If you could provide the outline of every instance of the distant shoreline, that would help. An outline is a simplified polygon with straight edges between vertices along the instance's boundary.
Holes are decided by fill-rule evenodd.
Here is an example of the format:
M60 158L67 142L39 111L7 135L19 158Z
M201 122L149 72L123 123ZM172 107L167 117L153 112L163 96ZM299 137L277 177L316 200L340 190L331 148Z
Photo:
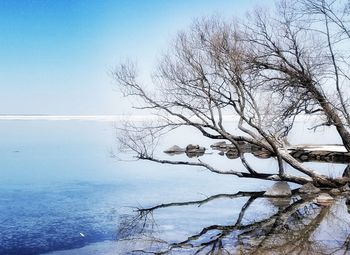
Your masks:
M5 120L32 120L55 121L83 120L90 121L147 121L158 120L160 116L154 115L95 115L60 115L38 114L0 114L0 121ZM311 116L304 115L296 117L296 121L306 122L309 121L313 121L317 120L320 116ZM235 115L222 115L224 121L238 121L240 116Z
M155 116L147 115L132 116L128 115L55 115L35 114L31 115L21 114L0 114L0 120L39 120L56 121L79 120L105 121L119 121L128 120L133 121L148 120L155 119Z

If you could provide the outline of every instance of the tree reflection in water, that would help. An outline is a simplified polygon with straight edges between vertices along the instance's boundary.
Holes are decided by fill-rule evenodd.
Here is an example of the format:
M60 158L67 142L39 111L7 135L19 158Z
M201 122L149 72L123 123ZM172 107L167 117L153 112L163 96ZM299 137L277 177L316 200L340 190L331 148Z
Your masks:
M316 203L315 196L301 196L294 190L292 198L268 198L264 196L264 192L240 192L233 194L218 194L202 200L161 204L147 208L136 208L135 214L123 217L120 224L119 235L122 239L132 243L137 247L136 243L147 243L147 247L135 248L130 254L347 254L350 250L350 217L348 212L346 195L338 196L333 204L325 206ZM245 197L246 201L242 207L233 225L222 225L216 224L207 226L195 233L182 240L170 242L163 240L155 230L156 222L153 216L154 212L165 208L195 205L200 206L218 199L235 199ZM262 199L267 199L276 207L276 211L263 219L249 219L246 213L252 205Z

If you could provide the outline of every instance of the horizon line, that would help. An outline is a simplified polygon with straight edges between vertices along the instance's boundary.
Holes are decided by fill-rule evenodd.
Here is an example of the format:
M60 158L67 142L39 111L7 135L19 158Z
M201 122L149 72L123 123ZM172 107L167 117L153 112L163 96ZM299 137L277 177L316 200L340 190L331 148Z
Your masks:
M159 120L160 116L152 114L135 115L127 114L106 114L90 115L84 114L76 115L63 115L37 114L0 114L0 121L13 120L32 120L32 121L36 120L59 121L77 120L98 121L138 121L155 120ZM297 121L304 121L309 120L315 118L320 118L316 115L308 116L310 115L297 115ZM239 116L234 114L228 115L222 115L224 121L239 121ZM174 116L174 120L176 119Z

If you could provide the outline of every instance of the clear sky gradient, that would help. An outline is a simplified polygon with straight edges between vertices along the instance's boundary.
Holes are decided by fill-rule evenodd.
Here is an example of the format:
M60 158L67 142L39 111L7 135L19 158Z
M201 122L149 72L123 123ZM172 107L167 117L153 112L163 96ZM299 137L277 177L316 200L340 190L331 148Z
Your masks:
M69 115L124 114L128 112L128 104L117 92L108 71L121 61L130 58L138 61L140 68L149 73L155 65L157 58L180 29L186 29L194 18L216 14L226 17L243 14L259 2L259 0L70 0L0 0L0 114L36 114ZM263 1L270 4L271 0Z

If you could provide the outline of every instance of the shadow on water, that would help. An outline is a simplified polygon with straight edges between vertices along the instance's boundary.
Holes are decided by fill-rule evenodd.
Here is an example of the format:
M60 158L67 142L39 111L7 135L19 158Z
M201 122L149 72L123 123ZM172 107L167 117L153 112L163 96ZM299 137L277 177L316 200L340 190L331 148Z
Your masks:
M136 208L134 214L123 216L120 222L119 237L125 242L131 243L133 247L129 254L348 254L350 250L350 229L349 200L346 194L338 195L332 204L323 205L316 202L316 195L302 196L295 189L292 196L287 198L277 198L265 197L263 192L240 192L233 194L219 194L208 197L202 200L161 204L147 208ZM156 212L168 208L195 206L199 207L217 200L240 199L244 198L245 202L237 215L232 215L234 220L229 224L209 224L180 240L167 240L162 237L162 231L158 231L160 223L156 219ZM248 212L255 209L253 205L263 200L267 200L269 205L274 209L271 214L253 217Z

